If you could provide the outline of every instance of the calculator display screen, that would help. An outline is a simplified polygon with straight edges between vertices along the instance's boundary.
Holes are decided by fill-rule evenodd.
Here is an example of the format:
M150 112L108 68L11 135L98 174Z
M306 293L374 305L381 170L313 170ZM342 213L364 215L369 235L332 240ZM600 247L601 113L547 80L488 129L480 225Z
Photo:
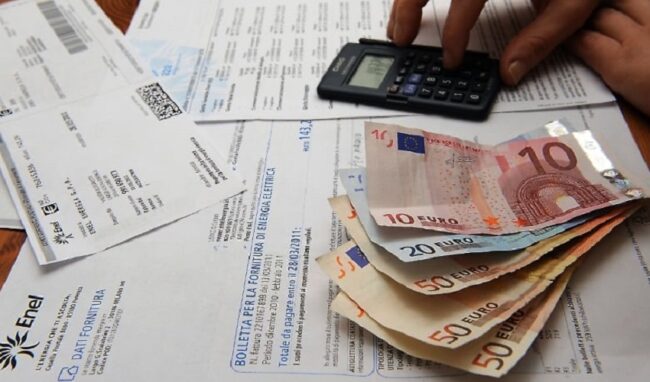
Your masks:
M376 89L379 87L394 61L394 57L366 54L350 79L348 84L351 85Z

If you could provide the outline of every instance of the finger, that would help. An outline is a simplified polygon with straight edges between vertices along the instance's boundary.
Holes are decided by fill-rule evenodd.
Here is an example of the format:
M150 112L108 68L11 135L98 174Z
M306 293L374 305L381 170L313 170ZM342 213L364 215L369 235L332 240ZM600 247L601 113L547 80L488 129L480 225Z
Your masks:
M646 26L650 26L650 2L641 0L619 0L610 2L610 7L617 9L630 17L635 20L638 24Z
M395 19L397 4L401 0L394 0L393 2L391 11L387 27L387 37L392 40L394 35L393 31L394 29Z
M537 12L540 13L542 12L548 3L548 0L532 0L533 5Z
M484 6L486 0L452 0L447 18L444 26L442 38L443 56L443 64L447 69L452 69L460 65L462 61L463 55L468 43L470 35L470 31L476 22Z
M422 14L422 8L429 0L401 0L395 3L394 8L393 34L392 39L395 44L399 46L404 46L410 44L416 38L420 26Z
M616 40L621 43L627 36L637 33L639 26L634 20L620 11L610 8L603 8L596 12L592 20L592 28L599 32Z
M612 71L619 66L616 61L620 54L621 44L616 40L597 31L583 30L570 39L567 45L573 52L604 79L606 83L612 87L613 79L617 75Z
M510 41L501 56L501 75L504 82L509 85L516 85L523 76L548 55L557 46L582 26L598 4L598 0L584 1L570 1L559 0L550 2L544 9L530 24L520 31L518 35Z

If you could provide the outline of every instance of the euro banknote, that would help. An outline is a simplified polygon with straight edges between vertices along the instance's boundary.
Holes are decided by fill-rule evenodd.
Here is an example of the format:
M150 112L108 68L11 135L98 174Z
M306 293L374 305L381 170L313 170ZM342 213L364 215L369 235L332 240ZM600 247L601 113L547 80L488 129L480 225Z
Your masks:
M387 328L376 321L344 293L340 292L331 304L331 309L354 322L399 350L415 357L455 367L476 374L494 377L499 377L507 373L523 356L536 338L558 302L575 268L574 264L562 274L552 285L549 290L537 297L524 307L517 311L507 320L493 328L484 335L473 341L457 349L448 349L435 346L416 340L401 333Z
M330 205L345 227L348 233L364 254L370 263L379 271L405 287L419 293L430 295L453 293L474 285L485 283L529 265L557 247L591 231L601 225L632 208L639 207L635 205L616 207L609 212L554 237L542 241L533 246L514 253L504 252L460 255L434 258L424 261L405 263L371 241L361 225L358 214L351 205L347 196L343 195L330 199Z
M438 257L472 253L507 251L513 251L528 247L538 242L555 236L594 217L590 214L578 217L564 223L553 226L532 231L526 231L504 235L470 235L442 232L412 228L403 228L385 227L377 225L371 215L367 205L366 188L367 183L366 170L361 168L339 170L339 176L346 191L366 232L372 241L384 248L404 262L420 261Z
M634 175L613 163L589 130L574 132L568 134L527 139L514 139L495 146L483 145L449 136L393 125L365 122L368 187L368 207L378 225L394 227L412 227L456 233L498 235L538 229L562 223L589 212L644 197L646 180L634 179Z
M543 257L529 266L486 283L449 294L435 295L425 295L406 288L382 273L378 272L354 241L346 243L332 252L317 258L318 264L340 288L383 326L429 344L447 348L457 348L483 335L491 328L505 320L541 293L565 270L631 214L632 210L618 216L596 229L589 235Z

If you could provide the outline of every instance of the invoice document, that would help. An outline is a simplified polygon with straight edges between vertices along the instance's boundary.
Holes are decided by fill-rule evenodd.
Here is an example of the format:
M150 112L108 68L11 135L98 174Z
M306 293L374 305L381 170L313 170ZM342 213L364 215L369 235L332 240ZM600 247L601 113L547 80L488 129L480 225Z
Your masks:
M391 0L366 1L312 2L273 0L256 0L244 2L197 0L191 1L141 1L126 35L150 69L170 90L172 96L198 121L216 121L246 119L313 119L395 115L403 112L319 99L316 93L317 85L341 46L360 37L383 36Z
M326 198L343 193L337 169L364 165L363 120L329 121L241 122L220 126L200 126L220 142L230 164L245 176L250 190L173 224L108 250L106 255L88 257L65 264L39 267L25 246L0 296L0 342L8 344L7 335L31 353L15 355L16 364L0 371L16 380L102 380L301 381L492 381L406 356L327 309L338 290L318 268L314 259L348 239ZM648 260L650 224L646 212L619 229L588 254L547 326L526 356L504 381L609 381L618 376L628 381L646 381L650 368L646 360L650 347L650 328L642 318L650 314ZM396 118L392 122L439 132L453 131L463 138L488 143L501 141L526 131L529 123L537 126L560 116L538 111L533 113L503 113L490 117L488 127L502 126L502 130L440 118ZM630 172L648 173L634 143L615 104L564 111L560 114L577 129L590 128L601 142L610 142Z
M223 159L211 139L205 136L158 82L142 69L123 36L95 3L79 0L45 1L26 0L8 3L0 7L0 41L4 51L0 68L0 138L1 169L39 262L45 264L96 253L162 225L179 219L244 190L242 180Z
M127 35L149 68L170 90L171 95L196 121L217 121L243 119L313 119L386 116L405 113L320 99L315 92L318 83L341 47L362 37L386 39L386 25L392 4L391 0L353 0L306 2L298 0L253 0L244 2L196 0L191 2L176 0L141 0ZM615 98L598 77L577 60L558 50L516 88L504 88L492 111L517 111L611 102ZM491 0L471 34L470 49L489 52L492 57L498 58L507 41L533 17L534 11L529 3L507 0ZM439 46L442 27L450 1L433 0L425 7L421 29L415 43Z

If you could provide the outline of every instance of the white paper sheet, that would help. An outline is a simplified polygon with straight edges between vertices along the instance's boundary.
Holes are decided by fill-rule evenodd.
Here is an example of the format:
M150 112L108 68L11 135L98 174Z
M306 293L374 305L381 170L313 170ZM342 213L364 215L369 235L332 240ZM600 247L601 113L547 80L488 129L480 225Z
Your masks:
M4 115L0 120L0 144L1 168L36 255L41 265L96 253L155 228L186 216L244 190L242 181L223 160L210 139L203 136L190 119L149 75L144 75L123 37L97 5L79 0L60 1L24 1L6 4L0 8L0 17L6 33L0 36L0 41L9 53L1 59L8 64L0 68L0 82L9 86L0 90Z
M218 301L220 292L240 283L246 254L239 253L231 256L224 252L215 253L205 240L204 231L191 229L194 223L206 227L210 216L199 214L112 250L110 254L77 259L65 264L39 266L28 244L24 246L11 274L0 295L1 314L0 344L11 344L7 337L26 336L21 347L37 346L29 352L16 355L16 366L0 364L0 374L3 381L65 381L88 380L120 381L135 380L202 380L211 372L206 347L211 348L217 328L219 310L229 308ZM220 269L228 271L218 275Z
M337 2L310 2L278 0L256 0L244 2L218 1L142 0L127 35L155 75L160 77L180 104L198 121L217 121L242 119L312 119L385 116L405 113L318 99L315 87L342 45L365 36L384 40L391 1L348 0ZM612 94L591 71L566 54L556 53L516 90L503 90L493 111L519 111L608 102L614 100ZM509 0L492 0L472 33L470 48L488 52L494 57L498 57L507 39L532 17L531 8L524 2L515 3ZM425 7L422 28L415 43L440 46L440 30L450 1L431 1L435 5ZM495 9L508 10L509 24L495 18Z
M454 369L427 364L401 355L339 317L329 313L327 307L337 290L314 264L315 257L338 245L346 237L328 205L327 197L343 192L336 174L338 168L363 165L363 129L360 121L251 122L201 127L222 143L230 162L250 180L249 192L144 236L108 250L105 255L79 259L63 266L38 267L25 248L0 295L0 342L6 342L4 336L29 333L26 347L37 343L33 357L18 355L16 370L0 370L17 380L55 380L64 368L79 366L75 381L96 377L82 374L84 365L95 357L106 381L134 380L279 381L386 380L481 381ZM650 368L643 360L649 350L650 330L643 319L650 311L647 268L649 224L632 223L636 247L624 227L591 254L544 334L507 381L611 381L612 376L623 375L626 381L644 381ZM501 114L485 125L471 125L434 118L400 118L398 123L449 132L484 142L496 142L518 134L555 116L543 113ZM618 138L620 152L630 152L625 164L640 174L647 172L638 152L628 149L633 142L615 105L565 112L564 116L577 128L588 126L594 131ZM16 327L16 321L28 307L30 294L45 297L31 328ZM62 335L65 318L57 323L57 314L68 294L74 295L80 285L85 290ZM89 328L84 329L93 295L104 288L106 299ZM121 311L118 328L109 317L121 281L125 281L125 291L114 311ZM82 331L91 339L78 357L73 357ZM52 361L51 370L37 369L41 358ZM589 320L589 343L583 316ZM97 337L96 352L88 351ZM107 317L103 329L99 330L104 313ZM583 347L588 364L581 359ZM54 346L62 338L54 357ZM52 331L52 345L46 349ZM592 355L591 344L599 362Z
M104 91L116 90L126 85L152 79L149 73L140 65L120 32L97 5L80 0L46 1L21 0L9 2L0 6L0 25L2 29L0 41L4 49L0 59L0 118L44 109L56 105L70 103Z
M141 1L128 31L127 36L155 75L161 77L179 103L198 121L216 121L246 119L317 119L395 115L405 113L346 103L334 102L319 99L316 93L318 82L343 44L361 37L381 37L385 35L385 25L391 0L370 1L355 0L339 2L308 2L277 0L254 0L245 2L197 0L191 1Z

